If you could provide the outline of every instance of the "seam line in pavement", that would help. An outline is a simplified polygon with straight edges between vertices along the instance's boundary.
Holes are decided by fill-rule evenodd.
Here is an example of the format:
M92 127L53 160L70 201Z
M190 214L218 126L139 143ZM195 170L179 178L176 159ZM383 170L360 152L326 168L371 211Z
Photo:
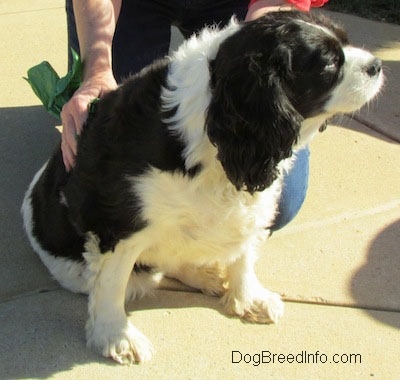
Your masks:
M322 298L318 297L310 297L310 299L297 299L293 297L287 296L282 296L283 301L286 303L294 303L314 305L325 306L339 307L343 308L363 310L385 312L392 312L396 313L400 312L399 308L392 307L370 306L360 304L360 305L356 304L346 303L327 301Z
M50 11L64 9L64 7L54 7L50 8L36 9L27 10L11 11L7 12L7 11L4 12L0 12L0 16L7 15L11 15L27 13L37 12Z
M325 227L331 225L345 222L355 220L366 217L384 213L392 210L400 208L400 200L395 200L390 202L379 205L375 207L363 210L358 210L346 212L332 217L329 217L325 219L312 221L303 223L296 226L288 226L283 230L276 233L276 236L279 237L292 234L306 231L311 229Z

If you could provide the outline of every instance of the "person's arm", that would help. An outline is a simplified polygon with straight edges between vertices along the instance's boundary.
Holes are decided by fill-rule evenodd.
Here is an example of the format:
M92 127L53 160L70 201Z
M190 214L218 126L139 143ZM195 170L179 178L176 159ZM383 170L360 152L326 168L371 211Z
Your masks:
M267 12L284 10L297 9L303 11L309 11L311 7L318 7L322 6L330 0L251 0L249 6L245 21L253 20L261 16Z
M111 49L116 24L119 14L122 0L73 0L73 4L81 57L84 63L84 79L92 77L105 72L112 72Z
M267 12L271 12L283 10L288 10L292 9L292 4L287 1L283 0L254 0L250 2L248 10L245 21L249 21L254 20L258 18Z
M73 4L81 57L84 66L83 81L81 86L64 106L61 113L61 120L63 125L62 144L63 161L68 171L73 167L76 153L76 136L80 134L88 115L88 106L92 100L101 96L117 86L112 70L112 61L111 52L114 33L121 6L121 0L74 0Z

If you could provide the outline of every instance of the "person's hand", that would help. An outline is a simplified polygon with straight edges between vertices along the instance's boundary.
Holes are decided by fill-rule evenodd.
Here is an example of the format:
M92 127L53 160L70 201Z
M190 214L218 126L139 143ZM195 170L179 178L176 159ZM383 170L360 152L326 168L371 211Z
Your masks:
M249 8L245 20L246 22L254 20L264 15L265 13L270 12L282 11L287 10L291 10L296 9L291 4L284 0L260 0L253 3Z
M99 98L106 93L117 87L117 84L112 74L107 74L84 81L80 88L76 91L71 99L63 107L60 115L63 127L62 134L62 139L61 146L64 164L67 171L70 171L74 165L77 152L77 137L81 134L83 126L88 116L90 102L91 103L95 98Z

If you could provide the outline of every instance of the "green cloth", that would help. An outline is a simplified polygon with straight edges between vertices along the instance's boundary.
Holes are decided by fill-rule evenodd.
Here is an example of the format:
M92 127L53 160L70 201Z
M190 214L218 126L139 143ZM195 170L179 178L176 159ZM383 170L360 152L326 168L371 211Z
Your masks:
M71 49L73 61L71 70L67 74L67 75L61 78L47 61L45 61L29 69L27 73L28 77L26 79L49 113L59 119L60 119L60 113L64 104L68 101L79 87L82 81L83 73L83 66L78 53Z

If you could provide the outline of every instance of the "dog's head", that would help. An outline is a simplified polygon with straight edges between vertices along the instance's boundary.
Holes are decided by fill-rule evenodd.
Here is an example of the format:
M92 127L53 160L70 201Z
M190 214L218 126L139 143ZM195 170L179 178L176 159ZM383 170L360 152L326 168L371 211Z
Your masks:
M327 18L295 12L270 13L252 22L244 24L221 44L215 59L210 64L212 97L207 116L207 131L210 141L218 148L218 157L229 179L238 188L253 192L265 189L276 179L278 172L277 163L291 155L294 146L305 143L305 135L310 135L310 119L315 121L311 128L317 130L322 121L336 113L353 112L374 97L382 84L381 62L366 51L350 46L344 31Z

